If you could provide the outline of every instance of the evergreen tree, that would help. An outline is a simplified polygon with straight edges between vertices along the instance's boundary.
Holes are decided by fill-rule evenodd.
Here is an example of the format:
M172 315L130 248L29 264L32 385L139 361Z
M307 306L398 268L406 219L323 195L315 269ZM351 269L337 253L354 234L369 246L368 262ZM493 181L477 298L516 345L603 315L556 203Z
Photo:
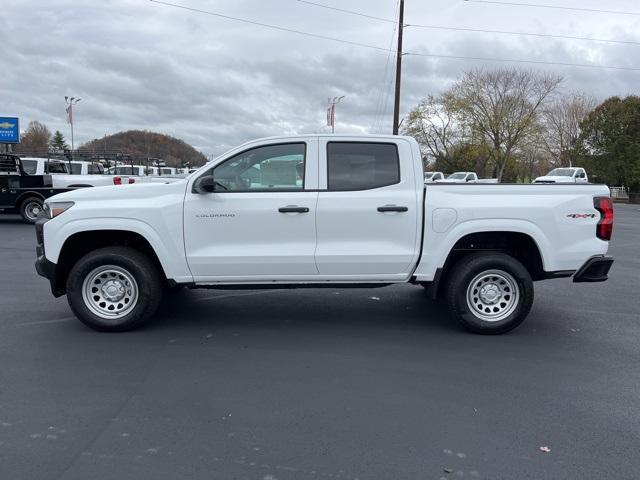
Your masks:
M63 134L58 130L56 130L50 143L51 147L57 150L63 150L69 148L67 144Z

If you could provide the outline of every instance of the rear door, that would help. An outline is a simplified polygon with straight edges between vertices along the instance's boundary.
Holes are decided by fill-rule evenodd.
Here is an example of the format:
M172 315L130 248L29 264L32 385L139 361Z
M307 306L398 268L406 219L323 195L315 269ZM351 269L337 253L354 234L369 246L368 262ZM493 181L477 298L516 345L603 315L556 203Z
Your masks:
M408 141L403 139L378 140L369 142L344 139L334 140L330 137L321 137L319 150L320 162L320 188L316 218L317 232L316 264L320 275L345 280L399 280L409 275L417 258L420 243L421 209L423 186L422 173L415 166L412 149Z

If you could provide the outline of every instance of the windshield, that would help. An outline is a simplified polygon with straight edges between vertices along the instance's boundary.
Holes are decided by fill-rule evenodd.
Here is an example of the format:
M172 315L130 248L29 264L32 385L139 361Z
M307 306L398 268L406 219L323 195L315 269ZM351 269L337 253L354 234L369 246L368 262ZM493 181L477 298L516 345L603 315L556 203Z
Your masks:
M565 176L572 177L575 171L575 169L569 168L558 168L553 170L547 175L550 176Z
M424 176L425 179L431 179L434 175L434 173L432 172L428 172L430 173L425 173Z
M459 173L455 173L448 176L447 179L458 180L460 180L465 179L466 175L466 173L464 172L457 172Z

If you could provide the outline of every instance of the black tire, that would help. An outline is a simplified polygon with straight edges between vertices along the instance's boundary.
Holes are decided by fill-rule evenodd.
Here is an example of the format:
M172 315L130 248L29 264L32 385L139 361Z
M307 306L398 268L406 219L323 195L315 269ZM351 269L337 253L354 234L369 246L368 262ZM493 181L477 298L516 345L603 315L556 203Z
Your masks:
M79 320L94 330L106 332L119 332L132 330L140 327L150 319L156 311L161 301L163 286L162 274L148 257L135 249L127 247L106 247L90 252L77 261L70 271L66 285L68 302L72 310ZM102 295L106 284L97 283L102 280L98 277L93 284L88 276L100 275L100 269L105 268L109 272L114 272L114 266L117 273L105 273L106 282L112 280L109 274L114 277L113 281L120 281L115 275L123 276L122 284L116 284L120 286L130 285L127 280L133 278L131 284L135 285L136 296L129 305L125 305L118 318L105 318L94 312L100 311L105 315L109 315L101 305L103 303L108 307L121 300L98 303L84 296L85 282L97 290L102 285L102 289L96 295ZM99 296L92 298L102 300ZM124 304L120 302L115 308Z
M491 335L502 334L512 330L523 322L531 309L534 297L534 289L531 277L526 268L517 260L509 255L497 253L486 253L467 256L458 261L447 276L446 297L449 310L455 319L470 332Z
M24 220L28 223L33 224L37 221L39 212L37 213L35 212L34 207L41 211L43 210L44 206L44 202L42 198L34 196L30 196L21 201L19 209L20 214Z

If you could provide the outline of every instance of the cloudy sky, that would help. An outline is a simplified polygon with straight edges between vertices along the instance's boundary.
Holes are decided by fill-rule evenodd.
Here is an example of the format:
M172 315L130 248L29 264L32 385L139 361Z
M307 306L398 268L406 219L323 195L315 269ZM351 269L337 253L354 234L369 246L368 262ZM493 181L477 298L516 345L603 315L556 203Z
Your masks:
M183 139L207 154L215 154L244 141L262 136L326 131L325 116L327 97L346 95L337 113L337 132L387 133L391 129L393 57L382 51L257 26L141 0L2 0L0 11L0 115L20 116L23 126L35 119L70 136L64 113L64 95L82 97L75 111L75 144L122 130L145 129L167 133ZM417 53L514 59L640 68L640 15L596 13L499 5L458 0L406 0L405 23L493 30L503 30L629 41L625 44L466 32L407 27L404 51ZM188 7L388 49L392 43L394 24L330 10L295 0L167 0ZM465 69L483 66L489 68L504 65L496 62L431 58L409 54L404 57L402 107L403 114L426 95L446 89ZM564 89L584 91L596 96L640 94L640 71L521 65L526 68L549 69L564 75ZM396 16L397 0L313 0L317 2L392 20ZM640 12L637 0L529 0L540 3L587 8Z

